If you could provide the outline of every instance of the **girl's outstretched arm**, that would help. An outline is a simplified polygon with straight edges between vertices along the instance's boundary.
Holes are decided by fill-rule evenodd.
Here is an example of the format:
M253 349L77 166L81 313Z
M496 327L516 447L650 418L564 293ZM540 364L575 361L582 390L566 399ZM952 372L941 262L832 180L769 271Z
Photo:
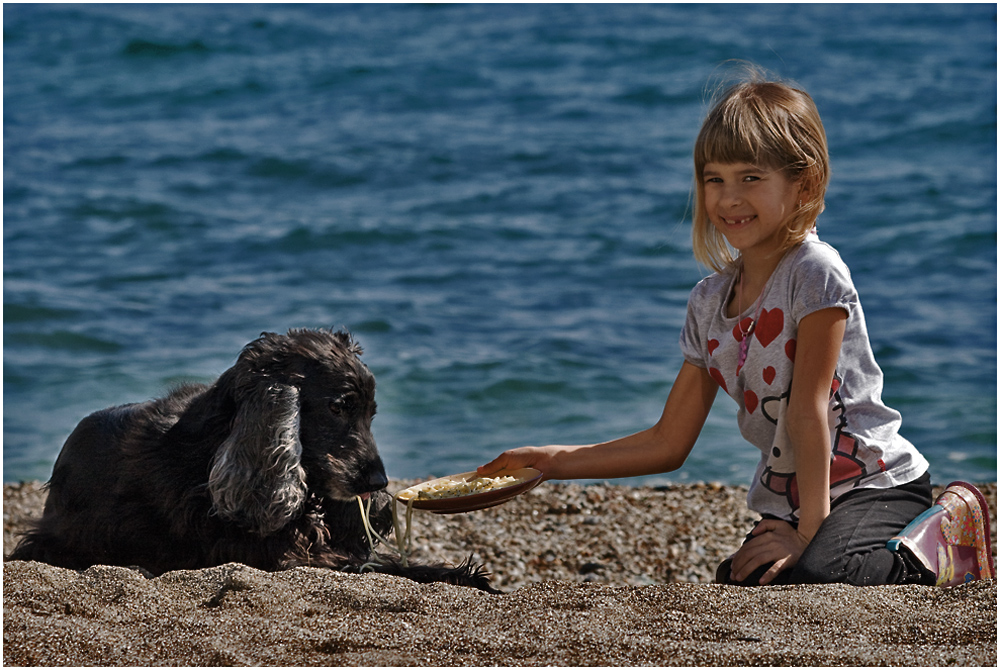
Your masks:
M842 308L830 308L811 313L799 322L793 377L787 413L787 431L795 454L796 472L800 501L798 529L781 520L766 520L755 526L753 539L744 544L734 557L732 565L732 576L740 582L762 565L774 563L759 581L763 585L769 583L782 571L794 566L830 511L830 484L831 437L828 419L831 388L845 331L847 314Z
M625 437L602 443L587 445L552 445L541 447L524 447L506 451L490 462L478 468L479 474L488 475L504 468L533 467L543 472L545 479L605 479L645 475L675 470L681 466L693 447L708 415L719 387L706 370L684 362L672 387L659 421L652 427Z

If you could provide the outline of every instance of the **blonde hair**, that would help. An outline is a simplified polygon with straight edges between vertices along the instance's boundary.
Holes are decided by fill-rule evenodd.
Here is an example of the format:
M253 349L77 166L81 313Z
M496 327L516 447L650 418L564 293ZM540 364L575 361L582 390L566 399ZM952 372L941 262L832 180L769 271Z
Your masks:
M695 180L695 197L692 234L694 255L699 262L716 271L721 271L734 264L736 257L723 236L708 219L704 201L704 168L707 163L745 163L763 168L783 171L788 178L802 184L804 199L786 223L786 238L778 251L783 252L805 240L824 208L824 198L830 175L826 135L815 103L807 93L782 83L763 80L759 73L753 72L753 79L726 88L718 98L705 120L694 146Z

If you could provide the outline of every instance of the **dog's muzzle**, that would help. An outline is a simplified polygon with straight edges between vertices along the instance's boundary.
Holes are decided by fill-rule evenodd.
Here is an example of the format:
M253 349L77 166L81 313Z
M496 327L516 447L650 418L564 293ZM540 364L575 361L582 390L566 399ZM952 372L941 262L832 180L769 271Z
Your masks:
M388 484L388 480L384 472L380 470L371 473L368 479L369 492L378 491L384 489Z
M383 490L388 484L388 480L382 468L378 468L369 474L365 488L365 490L358 495L364 500L367 500L373 492Z

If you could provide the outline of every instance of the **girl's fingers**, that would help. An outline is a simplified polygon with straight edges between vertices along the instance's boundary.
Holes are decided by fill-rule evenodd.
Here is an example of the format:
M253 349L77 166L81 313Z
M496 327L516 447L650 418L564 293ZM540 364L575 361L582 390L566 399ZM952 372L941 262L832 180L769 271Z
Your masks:
M772 532L778 530L781 525L789 525L787 522L775 519L763 519L752 529L751 534L757 536L767 532Z
M736 554L733 559L731 570L732 577L737 581L741 581L751 574L759 567L774 559L769 557L769 549L764 542L753 540L744 544Z
M760 585L767 585L783 570L797 562L797 556L791 534L796 533L791 525L784 521L767 519L760 522L752 531L754 537L745 543L733 558L731 573L734 580L742 581L763 565L773 564L760 579Z
M782 572L787 561L787 559L780 559L775 561L771 568L760 578L759 583L763 586L770 583Z
M476 472L482 475L488 475L504 469L517 469L533 466L538 459L532 448L523 447L518 449L508 450L504 452L488 463L478 467Z
M477 469L477 473L481 475L487 475L505 468L507 461L507 453L504 452L490 462L480 466Z

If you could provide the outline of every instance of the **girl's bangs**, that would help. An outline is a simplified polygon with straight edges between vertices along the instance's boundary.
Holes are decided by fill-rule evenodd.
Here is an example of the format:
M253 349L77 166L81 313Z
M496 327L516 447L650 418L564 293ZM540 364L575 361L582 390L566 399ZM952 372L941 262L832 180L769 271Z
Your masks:
M705 138L705 142L700 147L698 164L700 172L707 163L717 163L724 164L743 163L757 165L757 152L744 142L738 140L729 133L714 133Z
M801 147L793 129L796 125L788 108L793 102L785 89L773 90L769 84L738 86L730 91L708 116L696 142L696 165L700 172L707 162L744 163L773 170L788 169L800 162Z

